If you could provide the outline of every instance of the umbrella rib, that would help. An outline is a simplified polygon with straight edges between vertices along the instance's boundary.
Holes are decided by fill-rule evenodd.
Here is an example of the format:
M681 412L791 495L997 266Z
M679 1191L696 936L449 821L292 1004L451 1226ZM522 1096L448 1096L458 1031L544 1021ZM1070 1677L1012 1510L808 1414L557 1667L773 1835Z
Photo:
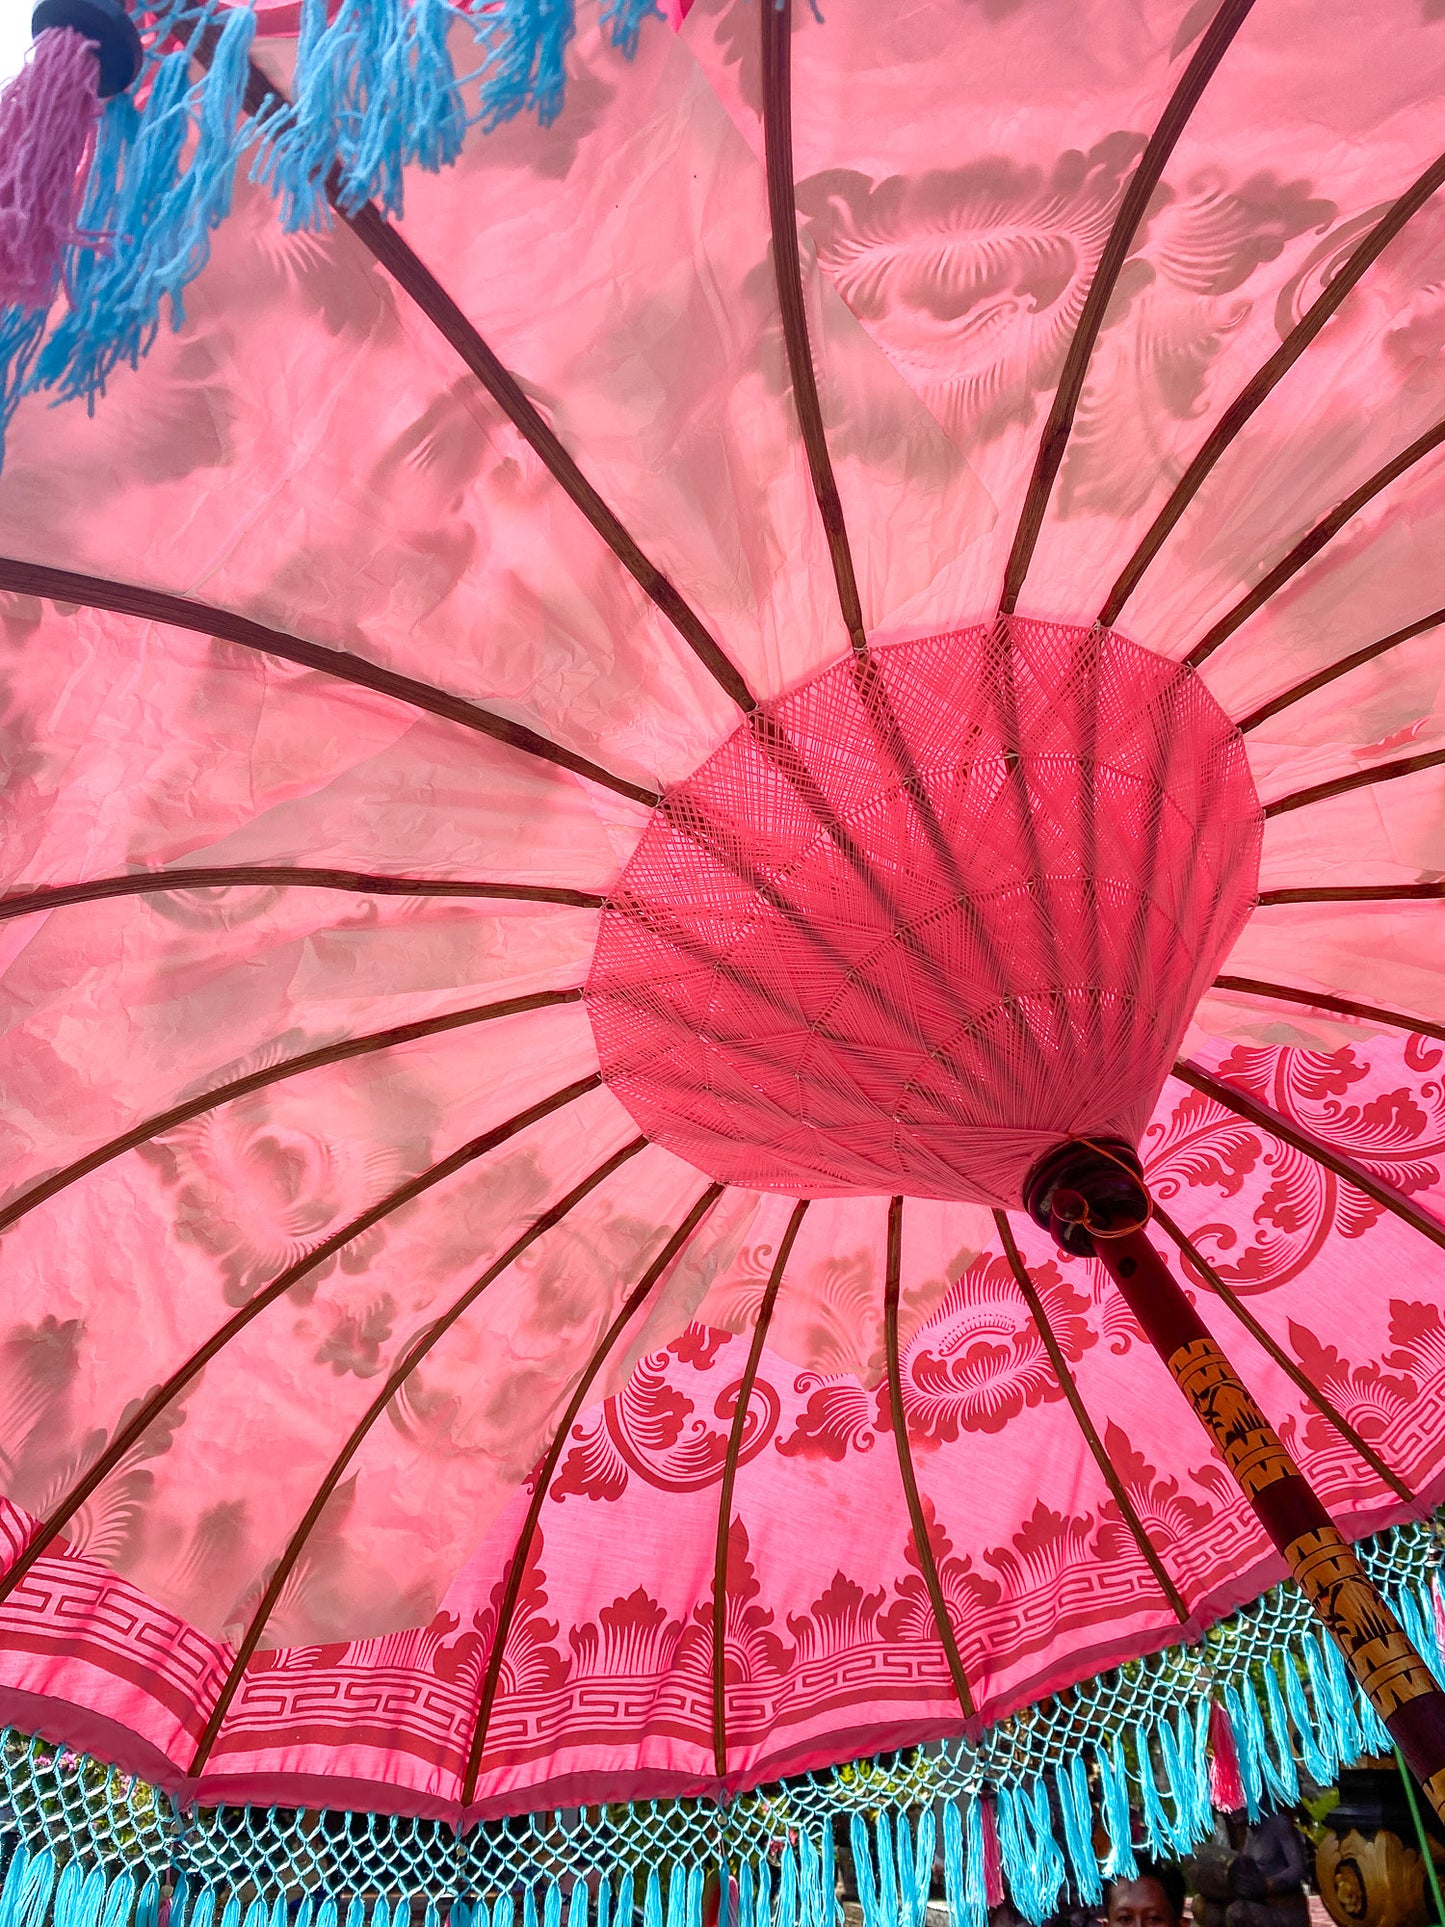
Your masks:
M124 1153L214 1108L283 1080L317 1068L464 1027L580 1000L584 994L580 987L534 993L421 1020L325 1045L277 1065L267 1066L150 1117L39 1182L0 1208L0 1233L56 1195Z
M352 211L341 205L339 171L334 163L325 184L328 199L338 216L455 351L587 521L728 696L745 714L757 705L744 677L669 578L651 562L590 482L521 387L438 280L371 201ZM253 117L290 102L286 92L251 61L244 96L244 111ZM174 30L200 64L209 69L219 36L215 28L186 23Z
M542 1509L562 1451L594 1381L625 1328L688 1243L697 1228L727 1187L716 1181L705 1190L636 1285L598 1343L576 1385L535 1478L529 1507L511 1557L482 1687L462 1785L461 1804L465 1810L474 1797L505 1656L505 1650Z
M228 1711L271 1614L315 1526L350 1463L377 1419L426 1356L490 1284L531 1244L562 1221L572 1209L648 1143L641 1136L624 1145L537 1219L415 1340L359 1420L327 1472L273 1572L261 1600L237 1648L197 1746L190 1770L191 1777L199 1774L217 1742Z
M354 892L362 895L431 898L484 899L543 903L597 909L606 900L599 894L552 886L387 876L332 868L240 865L136 872L0 895L0 921L71 905L141 895L166 894L177 891L255 886L268 886Z
M1132 175L1097 266L1068 351L1041 441L1008 561L998 612L1013 614L1026 577L1080 401L1092 352L1120 275L1166 165L1202 93L1249 12L1253 0L1224 0L1200 41Z
M727 1743L725 1687L727 1572L732 1503L748 1408L778 1294L794 1243L811 1200L797 1200L782 1238L763 1295L737 1397L727 1445L720 1492L712 1591L712 1713L715 1774L719 1781L725 1780Z
M1346 656L1341 661L1314 674L1258 707L1235 725L1242 734L1249 732L1281 711L1399 645L1405 643L1445 622L1445 609L1439 609Z
M1158 1202L1157 1197L1153 1201L1153 1215L1186 1258L1251 1336L1369 1467L1400 1499L1414 1505L1416 1495L1356 1430L1321 1388L1317 1387L1294 1358L1271 1335Z
M515 721L504 718L435 686L385 668L362 657L299 639L227 609L155 589L9 558L0 558L0 591L92 608L186 630L297 664L457 724L529 756L550 763L652 808L660 800L658 792L630 782Z
M372 202L351 213L337 205L334 193L331 201L352 232L445 339L522 436L550 474L728 697L746 714L757 706L744 677L669 578L651 562L590 482L520 386L430 270Z
M271 1304L372 1227L500 1145L600 1085L596 1075L552 1095L469 1142L403 1184L343 1226L270 1281L185 1360L143 1403L48 1515L0 1580L0 1604L8 1598L82 1507L167 1408L193 1382L212 1359Z
M1214 988L1260 996L1309 1008L1315 1008L1424 1035L1445 1042L1445 1025L1413 1015L1308 989L1281 985L1269 981L1225 974L1214 979Z
M1039 1332L1059 1384L1103 1478L1138 1549L1160 1587L1169 1606L1181 1624L1187 1624L1190 1614L1180 1591L1164 1565L1088 1413L1074 1377L1047 1316L1042 1299L1023 1260L1005 1212L995 1209L993 1214L1013 1276Z
M815 499L827 540L839 604L853 649L852 678L861 706L887 754L891 756L933 852L962 898L969 893L905 737L877 665L870 657L850 544L821 410L804 300L795 197L791 109L791 0L770 0L760 8L766 182L775 279L794 401ZM817 786L795 746L769 714L760 710L753 720L755 739L827 830L866 887L896 916L895 904ZM986 954L992 948L970 905L967 913ZM913 948L926 969L932 962ZM996 957L990 956L991 966L1003 976Z
M1403 193L1368 232L1268 360L1237 395L1219 419L1119 575L1096 619L1101 626L1113 626L1143 575L1224 452L1383 251L1445 182L1445 158L1443 154Z
M1445 882L1425 883L1289 888L1264 891L1257 897L1257 907L1276 907L1288 905L1341 902L1377 902L1434 900L1445 896Z
M793 396L815 496L827 540L840 608L854 651L865 652L868 643L842 505L827 443L810 345L803 292L794 187L791 106L791 0L770 0L760 7L763 117L767 192L775 277Z
M1365 1169L1331 1149L1283 1117L1184 1059L1173 1065L1173 1076L1317 1163L1377 1203L1445 1251L1445 1225L1436 1222L1401 1195L1382 1184Z
M1266 575L1214 624L1183 660L1189 667L1198 668L1280 589L1305 567L1361 509L1401 476L1445 442L1445 420L1441 420L1414 440L1410 445L1377 470L1302 537Z
M917 1482L902 1399L898 1328L903 1197L894 1195L889 1206L884 1307L884 1331L890 1416L903 1488L920 1569L929 1596L937 1630L964 1719L974 1719L976 1710L942 1589Z
M1377 765L1311 786L1264 805L1263 814L1266 819L1361 788L1396 779L1445 763L1445 748Z

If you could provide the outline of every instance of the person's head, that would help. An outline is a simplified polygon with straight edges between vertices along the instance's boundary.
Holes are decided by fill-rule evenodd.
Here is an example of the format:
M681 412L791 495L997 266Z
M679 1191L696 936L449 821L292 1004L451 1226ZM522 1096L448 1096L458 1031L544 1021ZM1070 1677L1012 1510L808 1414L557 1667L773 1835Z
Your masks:
M1111 1882L1106 1893L1106 1919L1110 1927L1178 1927L1183 1917L1186 1895L1185 1881L1178 1867L1172 1864L1141 1860L1135 1878L1128 1880L1120 1878Z

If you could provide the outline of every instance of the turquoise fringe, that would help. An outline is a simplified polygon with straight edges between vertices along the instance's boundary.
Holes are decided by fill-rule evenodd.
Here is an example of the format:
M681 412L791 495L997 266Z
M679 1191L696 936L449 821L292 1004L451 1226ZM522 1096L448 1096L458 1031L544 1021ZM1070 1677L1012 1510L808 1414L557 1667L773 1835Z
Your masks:
M209 258L211 235L230 212L237 170L252 149L251 177L274 195L286 231L321 229L330 224L329 185L346 213L374 200L391 217L403 213L405 169L437 171L459 159L470 123L491 129L529 110L545 125L560 113L565 95L565 53L574 31L574 0L500 0L474 11L457 0L344 0L329 21L326 0L304 0L292 101L246 117L242 105L257 17L250 6L218 7L213 0L163 0L138 86L110 102L102 120L79 227L99 244L68 249L62 281L49 310L0 310L0 458L6 429L22 398L41 391L93 405L118 367L138 364L164 324L183 325L185 292ZM628 59L634 55L643 21L662 18L654 0L600 0L604 35ZM169 36L182 17L190 34L204 29L216 35L209 70L199 70ZM479 57L473 71L459 75L452 60L462 29Z
M1106 1879L1137 1870L1136 1845L1167 1859L1188 1853L1212 1828L1208 1741L1213 1704L1229 1716L1249 1814L1298 1799L1301 1770L1322 1785L1380 1740L1380 1728L1333 1645L1304 1618L1301 1604L1284 1588L1204 1642L1094 1681L980 1738L807 1777L718 1805L703 1800L605 1809L595 1819L529 1816L466 1836L373 1816L336 1846L336 1870L324 1872L325 1830L303 1831L289 1848L291 1817L270 1812L180 1817L161 1797L70 1756L66 1765L36 1743L5 1740L4 1783L20 1829L0 1883L1 1927L158 1927L163 1876L188 1858L171 1898L170 1927L337 1927L345 1894L345 1927L405 1927L416 1899L425 1898L425 1927L534 1927L627 1927L640 1896L643 1927L701 1927L705 1880L714 1869L723 1876L723 1927L837 1927L833 1825L846 1816L864 1927L926 1927L936 1857L940 1857L950 1927L987 1927L986 1802L992 1802L1010 1896L1024 1918L1040 1923L1066 1899L1097 1906ZM1413 1638L1438 1673L1442 1657L1431 1592L1429 1528L1410 1528L1421 1565L1388 1592ZM1094 1843L1100 1824L1109 1844L1101 1860Z

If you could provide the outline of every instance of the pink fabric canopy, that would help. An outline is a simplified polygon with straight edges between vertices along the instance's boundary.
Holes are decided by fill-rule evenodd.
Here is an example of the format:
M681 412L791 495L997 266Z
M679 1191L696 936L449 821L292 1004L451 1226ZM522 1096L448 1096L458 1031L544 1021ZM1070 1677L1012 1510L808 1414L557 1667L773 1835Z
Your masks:
M246 183L173 332L87 412L25 404L0 479L6 807L0 916L6 1308L0 1320L0 1716L201 1796L462 1814L721 1789L978 1726L1108 1664L1177 1641L1279 1577L1281 1563L1101 1268L1057 1253L1018 1201L1033 1158L1071 1133L1136 1140L1200 1310L1344 1530L1365 1533L1445 1497L1445 569L1445 197L1436 193L1445 16L1420 0L1228 0L835 1L792 22L791 139L802 303L770 230L760 0L703 0L624 59L583 14L561 117L474 135L456 170L407 182L407 216L289 238ZM802 315L841 520L825 521L796 348ZM293 53L278 17L256 63L285 85Z

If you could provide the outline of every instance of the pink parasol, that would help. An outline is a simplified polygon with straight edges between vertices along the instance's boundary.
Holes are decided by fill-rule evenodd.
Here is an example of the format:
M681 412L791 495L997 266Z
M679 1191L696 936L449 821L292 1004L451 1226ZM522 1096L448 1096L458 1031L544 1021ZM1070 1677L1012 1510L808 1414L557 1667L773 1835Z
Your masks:
M248 182L215 115L194 125L226 163L182 275L152 226L121 223L24 352L52 385L105 389L91 411L20 401L0 487L8 790L3 942L7 1307L0 1329L0 1715L189 1796L462 1817L733 1789L987 1725L1115 1662L1176 1644L1293 1570L1437 1801L1445 1801L1442 1695L1345 1546L1445 1498L1445 1025L1441 663L1445 20L1418 0L1225 0L827 8L706 0L624 56L584 15L560 112L473 135L390 214L312 145L287 191L337 203L330 227L284 233L266 189L315 131L287 18L171 23L180 85L230 72L241 126L289 128ZM71 378L89 289L126 272L127 249L184 310Z

